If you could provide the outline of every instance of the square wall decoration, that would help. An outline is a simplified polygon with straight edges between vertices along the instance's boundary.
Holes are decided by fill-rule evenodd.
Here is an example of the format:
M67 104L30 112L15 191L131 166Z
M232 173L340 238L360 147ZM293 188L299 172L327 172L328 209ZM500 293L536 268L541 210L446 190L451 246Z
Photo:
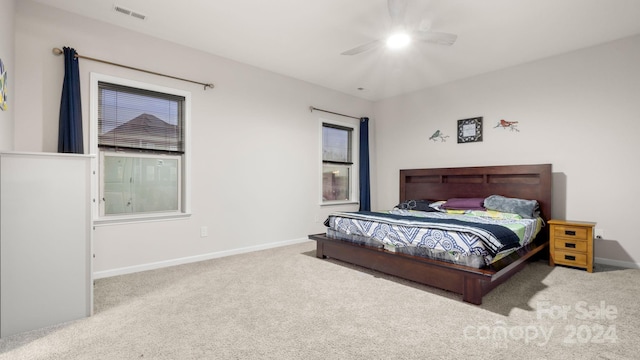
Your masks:
M482 116L473 118L458 120L458 143L463 143L478 142L482 141Z

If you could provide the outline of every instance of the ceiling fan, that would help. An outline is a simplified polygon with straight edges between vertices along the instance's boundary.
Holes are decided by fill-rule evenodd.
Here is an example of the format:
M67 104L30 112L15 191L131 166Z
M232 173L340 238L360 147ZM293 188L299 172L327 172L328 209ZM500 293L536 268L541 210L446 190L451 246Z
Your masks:
M406 45L413 40L449 46L454 44L458 35L431 31L428 29L422 29L422 25L418 30L409 31L405 23L405 15L407 4L407 0L388 0L388 8L393 31L391 35L386 39L379 39L369 42L346 51L342 52L341 55L355 55L370 50L374 49L384 44L391 48L399 48Z

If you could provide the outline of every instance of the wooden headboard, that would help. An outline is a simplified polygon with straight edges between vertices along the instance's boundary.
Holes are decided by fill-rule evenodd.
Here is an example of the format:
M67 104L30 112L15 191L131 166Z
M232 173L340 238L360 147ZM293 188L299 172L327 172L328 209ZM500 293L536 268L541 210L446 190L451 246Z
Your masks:
M446 200L450 198L479 197L487 197L491 195L501 195L507 197L538 200L542 218L546 221L551 217L551 164L540 164L538 165L521 165L451 168L414 169L400 170L400 202L415 199Z

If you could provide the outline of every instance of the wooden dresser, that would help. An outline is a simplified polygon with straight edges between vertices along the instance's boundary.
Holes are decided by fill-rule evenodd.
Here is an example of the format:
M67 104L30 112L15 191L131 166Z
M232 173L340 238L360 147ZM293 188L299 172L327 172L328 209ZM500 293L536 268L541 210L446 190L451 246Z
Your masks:
M593 231L596 223L592 222L557 220L553 219L548 221L550 228L550 255L549 262L550 266L561 265L565 265L578 268L583 268L589 272L593 272Z

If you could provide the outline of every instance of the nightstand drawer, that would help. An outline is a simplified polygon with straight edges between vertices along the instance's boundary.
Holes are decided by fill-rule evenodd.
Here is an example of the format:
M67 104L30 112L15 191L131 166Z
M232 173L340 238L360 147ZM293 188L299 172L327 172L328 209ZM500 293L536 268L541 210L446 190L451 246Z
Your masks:
M588 247L588 241L569 239L556 238L554 242L555 249L579 252L586 252Z
M587 240L587 230L583 227L559 226L554 226L554 237L569 238L576 239Z
M554 261L559 264L564 264L574 266L583 266L587 265L587 255L583 253L576 253L558 250L554 250Z

